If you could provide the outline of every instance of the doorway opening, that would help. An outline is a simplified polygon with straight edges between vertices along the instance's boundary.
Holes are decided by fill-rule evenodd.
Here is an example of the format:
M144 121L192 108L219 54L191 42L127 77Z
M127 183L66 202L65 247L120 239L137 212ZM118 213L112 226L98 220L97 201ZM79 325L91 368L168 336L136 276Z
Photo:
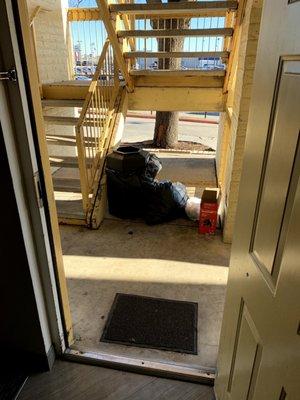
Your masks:
M92 192L88 186L90 177L95 177L94 160L94 134L97 129L103 133L102 117L115 134L114 139L106 146L106 137L97 137L97 155L101 153L101 160L105 161L105 156L116 145L130 143L150 150L160 158L163 168L158 178L182 183L187 187L189 196L201 197L204 187L218 187L215 162L218 145L218 115L197 113L198 101L209 109L221 112L226 121L230 132L230 114L226 107L223 87L225 80L224 59L228 60L228 54L223 52L210 59L212 65L199 63L196 70L182 69L167 71L151 70L143 71L133 69L130 73L136 83L135 92L125 90L125 74L121 74L116 63L113 46L104 33L96 53L93 45L84 50L79 41L74 42L64 24L64 17L58 9L60 25L56 24L57 36L64 37L61 69L52 69L37 53L37 64L39 68L46 135L59 220L65 271L73 322L74 340L69 349L70 355L97 355L101 357L117 357L140 366L146 363L166 364L173 367L192 369L194 374L202 368L213 375L216 365L230 251L230 246L223 243L220 230L213 236L202 236L198 234L197 223L183 218L156 226L148 226L141 220L121 220L109 214L104 196L99 199L98 193L105 194L105 174L97 177L98 183L96 192ZM121 293L198 303L198 351L197 355L100 342L116 293ZM141 115L138 109L151 110L154 102L164 93L165 97L160 103L163 108L165 99L173 104L173 110L190 109L195 111L182 113L179 140L181 147L171 150L149 147L149 134L154 124L154 114L148 111ZM104 31L102 21L75 20L82 17L74 10L68 10L68 19L77 29L79 36L84 32L81 23ZM100 223L88 224L99 229L87 230L87 209L86 204L93 200L92 212L98 207ZM58 17L56 12L41 10L35 20L37 29L46 20ZM231 160L226 151L233 136L227 135L227 141L223 143L224 160ZM75 70L69 64L68 51L77 57ZM94 55L102 62L98 71L93 59ZM83 160L85 169L83 176L78 165ZM85 11L90 18L99 18L98 13L89 14ZM123 130L123 121L118 120L118 114L127 121ZM208 58L208 51L201 51L201 57ZM115 113L112 118L109 107L113 104ZM86 98L91 85L92 89L88 104ZM100 98L106 103L100 106L96 103ZM93 215L88 215L88 220L93 222ZM184 108L182 99L189 101ZM85 61L89 55L91 66ZM122 108L127 95L127 105ZM121 100L115 108L118 96ZM152 103L147 102L147 93ZM35 42L38 52L39 44Z
M223 243L220 226L214 236L200 235L198 231L198 223L185 218L179 218L159 225L149 226L141 219L120 219L110 214L106 203L104 218L98 230L90 230L80 226L60 225L63 254L74 332L74 343L70 346L71 350L86 354L96 354L107 357L122 358L129 362L166 364L189 370L204 370L213 375L215 371L225 294L230 251L230 245ZM127 294L197 303L197 343L198 351L196 355L162 350L108 343L100 341L117 293ZM156 155L162 163L162 169L156 179L183 183L186 187L189 196L201 197L205 187L217 187L215 163L218 129L218 115L206 115L207 123L203 113L181 113L179 127L179 142L182 148L174 149L159 149L151 145L155 120L152 112L128 112L122 137L117 146L128 145L138 146Z

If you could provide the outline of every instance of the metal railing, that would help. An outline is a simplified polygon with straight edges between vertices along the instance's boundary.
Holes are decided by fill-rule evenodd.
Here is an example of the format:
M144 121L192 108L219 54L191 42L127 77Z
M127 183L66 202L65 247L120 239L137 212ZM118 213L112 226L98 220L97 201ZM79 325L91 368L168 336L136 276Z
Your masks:
M83 201L83 207L86 212L89 206L89 197L92 192L96 174L108 134L109 136L110 123L113 113L115 100L119 89L119 75L118 70L115 66L112 46L107 39L104 44L102 52L99 58L95 73L89 86L87 95L82 108L76 130L76 138L81 186Z

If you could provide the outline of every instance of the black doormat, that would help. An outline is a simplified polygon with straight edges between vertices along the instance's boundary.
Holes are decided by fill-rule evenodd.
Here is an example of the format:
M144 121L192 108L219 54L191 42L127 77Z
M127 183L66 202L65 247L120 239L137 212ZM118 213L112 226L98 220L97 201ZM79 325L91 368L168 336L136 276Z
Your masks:
M191 354L197 354L197 331L198 309L197 303L156 298L125 294L117 293L112 306L102 335L100 341L119 344L172 351Z

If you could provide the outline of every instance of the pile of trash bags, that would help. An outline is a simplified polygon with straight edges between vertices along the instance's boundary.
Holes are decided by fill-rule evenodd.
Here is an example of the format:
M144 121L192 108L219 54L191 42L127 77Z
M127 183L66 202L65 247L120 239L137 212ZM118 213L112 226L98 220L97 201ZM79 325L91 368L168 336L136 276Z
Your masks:
M158 181L156 177L162 167L161 163L158 157L153 154L133 146L123 146L107 156L106 163L107 184L108 196L109 212L114 215L120 218L143 218L147 224L152 225L157 224L186 216L185 209L189 199L187 193L186 188L182 183L178 182L174 183L167 180Z

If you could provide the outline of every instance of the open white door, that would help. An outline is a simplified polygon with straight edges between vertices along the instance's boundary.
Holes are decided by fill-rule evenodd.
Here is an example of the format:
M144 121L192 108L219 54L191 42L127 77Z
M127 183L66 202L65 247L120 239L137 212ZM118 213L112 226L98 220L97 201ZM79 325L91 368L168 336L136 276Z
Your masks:
M218 360L218 374L215 389L218 400L269 400L300 399L300 331L299 327L300 305L300 185L299 181L300 167L300 0L265 0L262 21L246 144L245 155L231 260L227 294Z

